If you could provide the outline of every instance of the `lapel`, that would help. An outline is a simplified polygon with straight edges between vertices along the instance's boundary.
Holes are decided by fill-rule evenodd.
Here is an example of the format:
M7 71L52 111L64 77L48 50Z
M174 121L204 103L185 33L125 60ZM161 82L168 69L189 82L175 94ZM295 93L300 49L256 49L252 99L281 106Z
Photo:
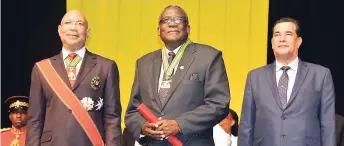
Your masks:
M57 56L52 57L51 62L54 68L59 75L68 87L71 88L71 85L67 75L67 72L65 68L63 59L62 52L56 55Z
M161 50L158 50L155 54L151 64L149 67L149 71L150 79L151 83L150 83L153 95L152 97L155 102L157 103L161 110L162 106L160 100L158 96L158 92L159 80L161 70L162 58Z
M282 106L280 102L280 98L278 94L277 88L276 77L276 61L273 63L269 64L267 69L266 72L266 77L268 80L269 85L271 89L273 96L277 104L280 108L282 110L283 110Z
M84 57L79 71L75 82L73 87L72 90L75 90L84 79L86 76L97 63L96 58L96 56L88 51L86 49L85 55Z
M293 100L297 94L297 93L301 86L308 72L307 64L302 61L299 58L298 68L294 84L291 95L290 96L289 102L287 104L286 108L288 108L290 104Z
M194 59L193 53L196 52L196 49L194 44L192 43L190 44L189 44L185 50L185 51L179 63L176 71L174 76L172 78L172 82L170 90L169 90L165 104L165 105L162 105L162 110L168 102L168 101L174 92L175 92L176 88L182 80L192 63L193 63ZM183 70L179 69L180 66L184 66L184 68Z

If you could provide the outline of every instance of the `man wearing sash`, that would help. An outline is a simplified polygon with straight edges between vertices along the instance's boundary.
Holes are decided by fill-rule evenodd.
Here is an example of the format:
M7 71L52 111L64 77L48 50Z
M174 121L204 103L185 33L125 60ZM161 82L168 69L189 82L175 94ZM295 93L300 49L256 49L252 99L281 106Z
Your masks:
M210 146L214 145L212 127L228 115L230 96L228 81L225 67L221 52L209 46L192 42L188 37L190 30L187 14L181 7L175 5L171 5L166 7L160 16L159 21L158 34L166 46L156 51L147 54L137 60L136 67L136 73L132 89L131 98L126 112L125 121L126 126L135 139L144 145L155 146L165 146L170 145L166 139L169 136L175 136L182 142L184 146ZM149 123L137 110L138 105L144 103L160 120L155 123Z
M30 104L28 112L29 118L26 145L31 146L100 146L104 145L111 146L120 146L121 142L121 111L119 87L119 74L117 66L115 62L90 52L85 47L86 38L89 36L90 31L87 20L81 12L73 10L65 14L58 28L58 32L63 45L62 51L57 55L39 62L33 67L31 82L30 97Z

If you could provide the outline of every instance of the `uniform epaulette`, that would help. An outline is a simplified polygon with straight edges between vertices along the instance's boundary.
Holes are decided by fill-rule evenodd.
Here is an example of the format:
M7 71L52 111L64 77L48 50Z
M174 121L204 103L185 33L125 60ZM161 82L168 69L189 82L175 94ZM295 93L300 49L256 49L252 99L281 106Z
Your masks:
M1 130L0 128L0 132L3 132L8 131L12 128L2 128Z

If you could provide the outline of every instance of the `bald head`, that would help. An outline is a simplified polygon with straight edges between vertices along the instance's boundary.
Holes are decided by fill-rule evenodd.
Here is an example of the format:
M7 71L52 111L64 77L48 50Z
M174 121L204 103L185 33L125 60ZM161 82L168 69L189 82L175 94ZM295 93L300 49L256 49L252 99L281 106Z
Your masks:
M84 23L87 29L88 27L88 22L86 18L80 11L76 10L71 10L67 12L63 17L61 21L61 25L62 24L66 21L72 19L78 20L82 22L84 22Z
M85 45L86 39L89 35L90 31L88 27L88 23L86 18L80 11L74 10L70 10L72 11L67 12L62 19L60 24L58 27L58 32L62 42L64 48L69 51L74 52L84 47Z
M180 6L176 5L169 5L166 7L165 8L161 13L159 17L159 22L163 19L165 12L171 9L177 10L179 12L184 16L187 21L188 19L188 18L187 14L184 9L183 10ZM185 22L188 24L188 21Z

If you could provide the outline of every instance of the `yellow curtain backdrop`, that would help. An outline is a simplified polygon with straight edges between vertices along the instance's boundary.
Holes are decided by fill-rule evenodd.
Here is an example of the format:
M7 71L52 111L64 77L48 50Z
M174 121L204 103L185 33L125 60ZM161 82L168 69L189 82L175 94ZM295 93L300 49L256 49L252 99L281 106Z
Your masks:
M122 115L123 120L124 115L129 99L134 76L135 62L137 59L147 53L163 47L163 44L157 34L158 18L160 13L167 5L174 4L180 5L188 13L191 29L191 33L190 37L193 41L210 45L220 50L222 49L230 84L231 96L231 102L230 107L236 111L240 115L246 77L249 70L253 69L266 64L267 47L268 5L268 0L67 0L67 10L77 9L83 12L89 21L89 26L91 30L91 35L87 42L86 46L90 51L111 59L115 60L119 66L120 76L121 101L123 110ZM124 128L124 119L121 124Z

